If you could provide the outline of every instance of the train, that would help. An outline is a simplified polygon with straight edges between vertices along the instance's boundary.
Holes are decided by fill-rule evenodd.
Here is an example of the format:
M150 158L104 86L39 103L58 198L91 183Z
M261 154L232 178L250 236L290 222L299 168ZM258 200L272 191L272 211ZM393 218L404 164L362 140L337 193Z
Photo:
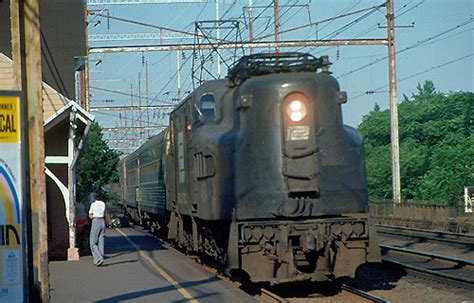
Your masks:
M368 262L380 262L380 251L376 233L368 212L368 195L362 138L355 129L343 124L341 105L347 101L347 94L340 90L338 82L329 71L330 62L326 55L318 58L306 53L293 52L289 53L265 53L243 56L228 71L226 78L204 82L192 92L170 113L169 127L151 138L143 145L120 161L121 204L130 218L156 232L160 231L171 241L188 253L202 255L220 265L228 275L237 272L243 273L253 282L280 283L305 280L325 281L354 276L358 267Z

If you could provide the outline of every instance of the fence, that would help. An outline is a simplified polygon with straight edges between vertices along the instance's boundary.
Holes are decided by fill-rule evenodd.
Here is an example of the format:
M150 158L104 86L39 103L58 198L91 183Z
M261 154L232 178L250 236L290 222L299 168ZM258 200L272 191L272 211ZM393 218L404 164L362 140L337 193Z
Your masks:
M444 205L407 201L400 204L395 204L391 201L385 200L372 200L369 204L369 210L376 223L419 228L457 232L474 232L474 213L464 213L464 205Z

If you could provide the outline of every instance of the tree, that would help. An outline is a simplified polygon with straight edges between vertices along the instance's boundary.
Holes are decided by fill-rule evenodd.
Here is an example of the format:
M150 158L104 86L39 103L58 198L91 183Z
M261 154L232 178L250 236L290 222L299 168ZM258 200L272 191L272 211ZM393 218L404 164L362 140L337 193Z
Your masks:
M380 112L380 105L379 107L378 103L375 103L373 110L373 112Z
M463 186L474 185L474 147L473 124L474 94L470 92L460 92L445 94L437 92L432 81L426 81L423 85L418 84L416 93L411 98L405 97L399 106L400 164L402 198L437 202L442 203L456 203L462 198ZM390 128L389 111L371 111L363 120L358 129L364 138L366 153L366 161L368 176L369 196L376 198L391 198Z
M119 181L118 180L117 166L119 161L120 154L116 151L110 149L102 137L102 129L96 121L91 126L88 133L82 153L79 159L76 172L77 182L77 201L84 201L88 192L100 190L104 185Z

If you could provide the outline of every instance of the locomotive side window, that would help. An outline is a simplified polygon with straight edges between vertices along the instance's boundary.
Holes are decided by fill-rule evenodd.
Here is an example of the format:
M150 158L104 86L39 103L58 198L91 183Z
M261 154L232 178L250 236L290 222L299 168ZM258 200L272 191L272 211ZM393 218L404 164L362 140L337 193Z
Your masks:
M199 105L199 110L200 120L203 121L211 121L215 119L216 106L215 102L214 95L210 94L205 94L200 98Z
M178 150L177 152L178 156L178 169L179 183L184 183L185 179L185 168L184 163L185 165L184 158L184 135L183 131L179 131L181 132L178 132L178 140L177 138Z

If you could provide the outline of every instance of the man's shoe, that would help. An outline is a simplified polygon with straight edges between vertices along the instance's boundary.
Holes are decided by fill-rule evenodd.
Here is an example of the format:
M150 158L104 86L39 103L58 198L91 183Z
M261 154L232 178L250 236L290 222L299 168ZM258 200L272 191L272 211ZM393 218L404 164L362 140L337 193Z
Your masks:
M103 259L100 259L96 264L97 267L102 266L102 265L104 261Z

